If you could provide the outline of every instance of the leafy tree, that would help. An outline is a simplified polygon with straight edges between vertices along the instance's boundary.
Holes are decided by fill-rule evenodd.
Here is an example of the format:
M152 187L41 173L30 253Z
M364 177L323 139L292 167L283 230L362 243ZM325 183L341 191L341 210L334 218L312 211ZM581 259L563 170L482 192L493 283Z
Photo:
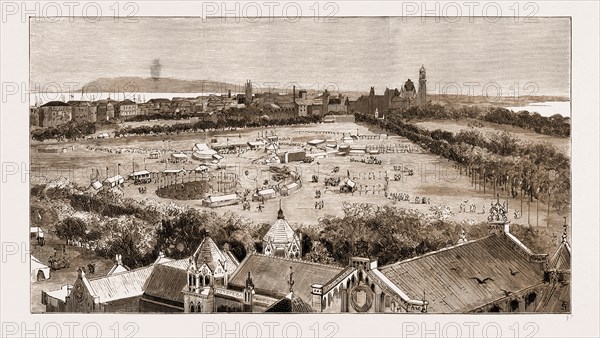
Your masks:
M65 240L68 246L69 242L75 239L82 239L86 234L87 227L84 221L79 218L73 217L67 217L61 222L56 226L56 233L58 237Z

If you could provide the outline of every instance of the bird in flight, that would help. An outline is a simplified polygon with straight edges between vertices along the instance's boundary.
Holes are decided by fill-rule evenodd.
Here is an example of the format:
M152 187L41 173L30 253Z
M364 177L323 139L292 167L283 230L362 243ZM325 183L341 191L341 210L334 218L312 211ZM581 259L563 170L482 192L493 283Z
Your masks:
M501 289L500 290L504 293L507 298L509 296L514 293L512 292L507 290Z
M480 284L486 284L487 281L490 280L488 281L493 281L493 279L488 277L484 278L483 280L477 277L473 277L470 279L473 279L477 281L479 285Z
M518 271L514 271L510 268L509 268L511 276L514 276L520 272Z

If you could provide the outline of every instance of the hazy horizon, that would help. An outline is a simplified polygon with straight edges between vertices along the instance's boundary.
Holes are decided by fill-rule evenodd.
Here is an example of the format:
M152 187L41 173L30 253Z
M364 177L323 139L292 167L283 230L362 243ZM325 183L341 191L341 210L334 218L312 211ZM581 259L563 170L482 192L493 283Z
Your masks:
M205 22L200 18L158 18L143 17L136 23L115 22L110 18L95 22L88 22L80 18L70 22L66 18L56 22L30 22L30 78L32 83L76 83L80 86L97 79L129 76L146 78L151 76L150 66L153 59L161 59L161 77L188 80L206 80L240 84L249 79L258 86L285 87L289 82L315 89L334 84L344 91L368 91L372 85L379 94L387 87L396 88L409 78L416 81L422 63L427 69L428 93L443 93L442 87L447 86L449 94L455 94L458 83L464 95L472 86L474 95L481 95L486 84L491 84L489 93L494 94L496 84L502 88L503 96L515 94L511 86L518 86L518 95L543 95L570 96L570 18L539 18L537 23L514 22L513 18L502 18L494 24L478 18L451 23L443 20L422 22L420 18L377 17L338 18L336 23L316 23L310 18L291 23L281 19L254 23L243 21L210 19ZM534 94L532 86L527 87L526 83L534 83L538 90Z

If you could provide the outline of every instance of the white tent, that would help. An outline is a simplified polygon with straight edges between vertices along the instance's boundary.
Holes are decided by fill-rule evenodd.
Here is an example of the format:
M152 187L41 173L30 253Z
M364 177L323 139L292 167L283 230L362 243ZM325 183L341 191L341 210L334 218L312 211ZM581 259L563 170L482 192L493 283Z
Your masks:
M30 237L33 238L43 238L44 236L44 232L42 228L41 227L31 226L30 229Z
M33 282L45 280L50 278L50 267L44 264L39 260L32 255L31 258L31 282Z
M98 189L102 188L102 183L98 181L96 181L91 184L91 186L96 190L100 190Z
M204 154L210 154L208 155L216 154L217 152L209 147L206 143L197 143L193 146L192 151L193 152L198 152Z

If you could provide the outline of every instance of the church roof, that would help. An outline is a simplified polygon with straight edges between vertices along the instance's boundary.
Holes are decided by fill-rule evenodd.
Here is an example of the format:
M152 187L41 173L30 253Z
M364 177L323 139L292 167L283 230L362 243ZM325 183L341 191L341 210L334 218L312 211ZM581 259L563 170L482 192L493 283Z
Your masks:
M571 270L571 250L569 244L565 241L563 241L557 250L554 254L549 260L548 264L550 268L558 270Z
M151 266L144 267L129 271L122 272L98 278L88 279L90 288L90 294L97 296L100 303L108 302L116 300L138 296L142 296L144 289L144 285L147 279L150 275L155 266L151 265Z
M192 257L196 262L199 268L205 262L213 273L218 264L223 264L226 270L230 273L234 271L239 263L230 255L227 255L219 249L217 245L211 237L205 236L201 243L194 253Z
M107 274L108 275L124 272L131 270L127 267L121 264L115 264L109 271Z
M290 243L298 239L296 233L285 219L283 212L280 208L278 215L278 219L271 227L268 231L263 238L264 241L271 241L276 244L281 243Z
M292 292L280 300L274 303L265 310L265 312L284 313L309 313L316 312L311 305L307 303L301 298L297 296Z
M144 294L150 296L174 302L183 304L184 299L182 291L187 284L187 271L177 267L162 264L155 266L146 283Z
M254 285L257 294L265 295L277 298L283 297L289 294L289 272L291 267L294 272L294 285L293 287L295 295L303 299L311 299L312 284L325 284L336 276L343 268L338 266L322 264L298 260L269 256L254 253L247 256L230 279L229 284L239 289L244 289L248 272L251 272Z
M542 313L550 313L554 314L561 313L566 313L570 312L571 306L570 307L571 299L571 287L570 283L553 283L547 285L542 291L540 295L541 300L536 307L535 312Z
M172 260L165 263L152 265L128 271L120 272L105 276L94 278L87 278L90 294L98 297L100 303L108 302L133 297L140 296L144 293L145 285L154 268L161 266L177 267L180 269L185 269L182 264L186 259L180 260Z
M504 290L515 292L543 282L543 271L539 264L532 263L516 248L511 245L510 239L495 235L483 238L430 253L414 258L381 267L378 270L397 287L412 299L421 299L424 291L429 304L427 312L446 313L467 312L477 307L505 296ZM485 284L479 284L476 278L483 279L490 278Z

